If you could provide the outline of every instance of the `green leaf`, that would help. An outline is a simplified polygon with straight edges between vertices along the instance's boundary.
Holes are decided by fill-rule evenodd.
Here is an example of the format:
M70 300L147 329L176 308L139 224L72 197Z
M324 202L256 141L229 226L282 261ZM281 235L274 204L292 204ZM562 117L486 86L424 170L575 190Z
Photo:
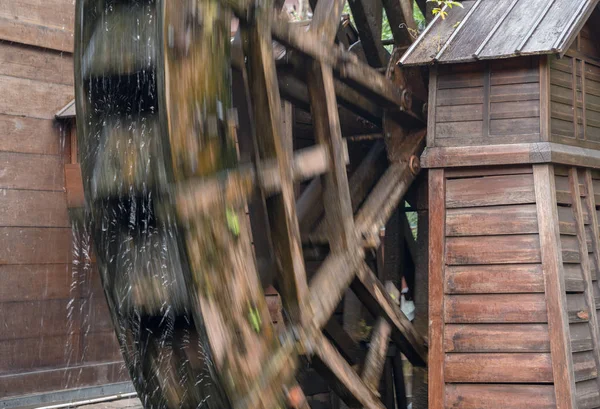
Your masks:
M236 213L233 209L227 208L226 211L226 216L228 229L237 237L240 233L240 228L239 221L238 217Z
M259 333L261 328L262 322L260 315L257 309L252 307L251 307L249 311L249 320L251 325L255 332Z

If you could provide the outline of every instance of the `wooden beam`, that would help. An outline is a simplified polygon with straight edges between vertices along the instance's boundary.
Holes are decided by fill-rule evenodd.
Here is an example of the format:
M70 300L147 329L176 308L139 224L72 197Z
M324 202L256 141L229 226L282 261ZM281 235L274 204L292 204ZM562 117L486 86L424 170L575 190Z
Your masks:
M594 286L593 280L600 277L592 277L591 269L593 268L589 258L589 251L587 243L587 235L584 220L583 207L581 203L581 193L577 168L573 167L569 169L569 182L572 200L572 208L575 219L580 258L580 262L584 280L584 294L589 315L589 323L593 349L593 353L596 370L600 370L600 330L597 315ZM590 221L596 224L591 226L592 236L598 233L597 215L595 203L593 183L590 170L585 170L584 172L586 194L585 199L587 215L590 215ZM600 237L596 236L592 238L592 246L597 246ZM596 263L600 258L597 253L598 247L593 248ZM600 377L596 377L596 381L600 391Z
M417 27L413 15L413 0L383 0L383 4L388 18L396 46L407 46L411 45L418 35Z
M385 363L387 358L387 354L392 327L383 317L378 317L373 329L371 339L369 343L370 347L365 360L361 375L363 382L376 394L378 390L381 377L383 373ZM385 285L386 291L393 296L395 300L400 300L400 293L391 281L387 281Z
M377 235L380 227L384 226L394 210L395 210L416 176L410 168L408 158L403 158L404 160L398 162L392 163L386 172L380 179L359 211L356 217L356 224L361 234L366 237ZM414 155L418 155L422 152L425 136L425 131L420 131L407 136L403 143L406 148L404 149L406 156Z
M577 408L573 361L569 336L569 321L563 270L563 265L557 208L555 180L553 166L544 164L545 165L534 165L534 179L542 263L545 279L545 290L550 338L552 365L557 407L563 409L572 409ZM429 200L433 200L433 194Z
M381 25L377 23L377 19L381 20L382 14L381 0L353 0L348 3L351 9L364 53L370 66L378 68L387 66L387 62L389 59L389 54L383 46L381 38Z
M250 164L240 165L237 169L224 171L211 178L206 178L188 181L178 184L175 191L178 196L177 204L179 215L183 220L188 220L199 214L226 203L237 206L242 206L250 195L256 184L261 188L266 197L282 191L282 183L278 165L274 160L270 159L258 164L259 170L255 171L255 165ZM324 173L330 168L329 156L325 147L317 146L300 150L295 154L291 164L292 177L294 182L299 182Z
M360 265L358 271L357 276L352 285L352 289L367 308L374 315L383 317L392 325L392 338L400 349L413 365L418 366L424 366L427 362L427 354L423 337L415 331L411 323L401 311L386 291L383 285L377 278L371 270L369 266L363 261Z
M429 295L429 339L428 397L429 407L433 409L444 409L445 389L444 364L445 359L444 346L444 277L445 257L446 187L444 170L436 170L429 171Z
M256 129L261 131L257 134L258 152L261 160L276 158L281 184L281 193L269 199L267 204L273 243L278 269L276 283L283 302L292 322L303 323L310 319L310 311L305 304L308 298L308 287L302 251L296 208L292 169L291 165L293 152L292 135L282 131L282 112L275 65L272 54L272 39L269 33L272 19L270 6L254 8L254 24L248 26L241 24L242 35L248 70L248 79ZM290 115L292 108L287 108Z
M355 365L361 362L364 354L360 347L350 336L337 321L338 318L332 317L325 326L323 330L326 335L333 343L350 365Z
M327 339L322 336L315 340L315 347L314 352L315 356L330 373L330 377L333 377L346 389L347 393L340 393L341 397L347 404L351 406L355 403L354 399L363 407L367 409L385 409L382 403L375 397L373 393L362 381L351 366L347 363L339 353L330 343ZM353 399L348 399L350 395Z
M313 323L316 327L321 328L328 322L335 309L342 299L343 295L354 278L359 265L362 261L364 253L361 249L353 250L343 254L330 254L325 260L313 278L310 282L310 302L314 315Z

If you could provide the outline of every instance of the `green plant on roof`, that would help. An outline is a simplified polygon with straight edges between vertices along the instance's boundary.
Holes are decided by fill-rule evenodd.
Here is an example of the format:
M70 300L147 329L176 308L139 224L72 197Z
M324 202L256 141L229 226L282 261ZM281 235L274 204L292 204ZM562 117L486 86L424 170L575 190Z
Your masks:
M451 9L455 6L463 8L463 6L460 1L450 0L427 0L427 2L435 3L437 7L432 8L432 15L439 15L442 19L446 18L448 14L445 10L445 7Z

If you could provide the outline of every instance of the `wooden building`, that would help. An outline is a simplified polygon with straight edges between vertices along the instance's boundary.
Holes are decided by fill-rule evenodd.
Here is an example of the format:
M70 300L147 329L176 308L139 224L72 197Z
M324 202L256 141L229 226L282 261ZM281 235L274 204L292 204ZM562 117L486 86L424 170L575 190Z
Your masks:
M463 1L464 9L452 8L446 20L436 19L401 60L404 65L430 65L428 142L423 161L429 172L429 320L429 408L452 408L600 408L600 336L597 310L600 306L600 238L598 218L600 199L600 51L597 0L549 0Z
M55 119L55 114L74 98L72 57L74 8L72 0L20 1L0 1L0 406L4 408L85 397L128 390L127 375L122 369L121 359L97 274L82 264L76 253L68 213L66 170L73 161L68 127L62 127Z

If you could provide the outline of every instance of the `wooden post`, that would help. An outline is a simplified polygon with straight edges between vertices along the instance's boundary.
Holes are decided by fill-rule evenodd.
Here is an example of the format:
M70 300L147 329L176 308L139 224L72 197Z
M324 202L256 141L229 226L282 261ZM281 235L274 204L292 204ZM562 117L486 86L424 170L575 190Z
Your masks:
M429 297L430 316L429 333L429 362L434 363L435 367L429 367L428 397L430 409L444 409L445 384L444 379L444 349L443 345L444 327L444 290L445 238L445 180L444 169L434 169L429 171Z
M550 344L557 409L572 409L577 408L575 392L576 390L574 376L571 346L569 335L569 324L564 275L557 206L554 170L552 165L533 165L535 191L542 263L544 274L545 291L548 314L548 325L550 337Z

